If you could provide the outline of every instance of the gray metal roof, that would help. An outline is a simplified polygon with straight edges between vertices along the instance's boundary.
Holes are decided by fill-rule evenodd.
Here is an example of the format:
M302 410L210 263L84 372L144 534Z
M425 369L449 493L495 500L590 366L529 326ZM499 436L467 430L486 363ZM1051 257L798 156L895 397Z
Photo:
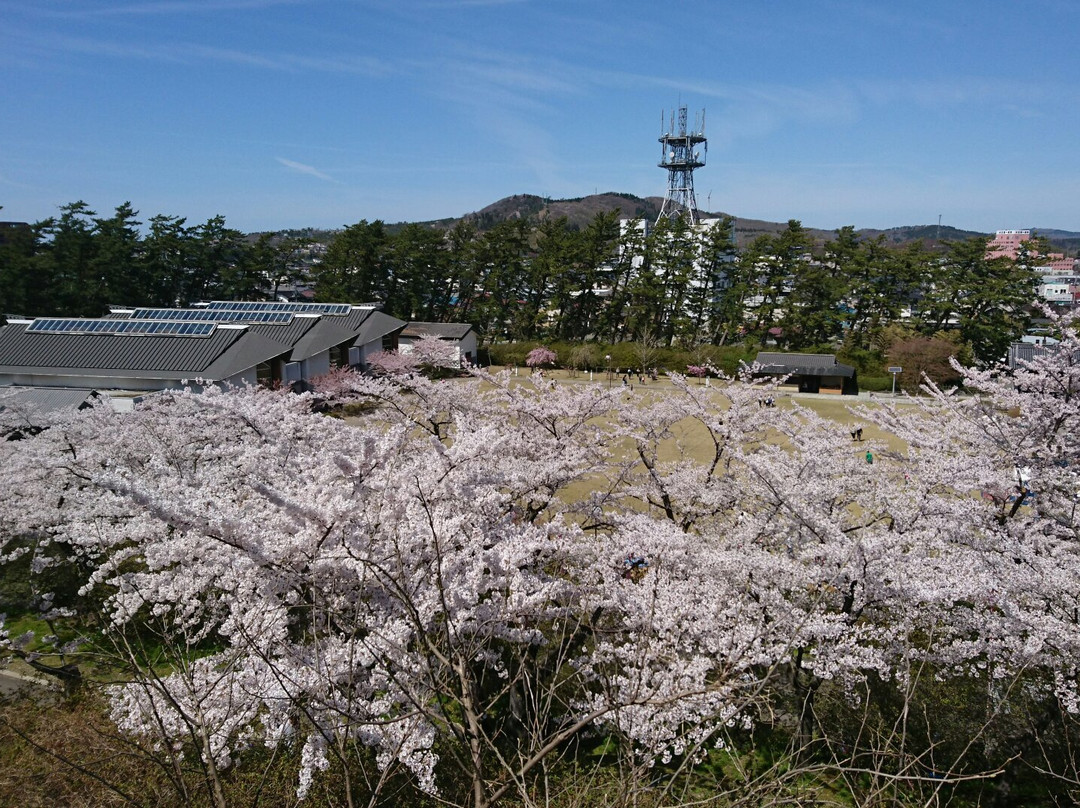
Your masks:
M350 327L342 322L343 318L339 317L321 318L317 325L309 331L293 345L290 357L292 361L300 361L339 345L351 345L356 339L359 333L359 327Z
M99 396L95 390L83 388L46 388L13 386L0 389L0 411L17 411L32 416L45 416L78 410Z
M359 330L364 323L375 313L381 311L378 307L371 305L365 305L361 306L354 306L349 313L343 317L335 318L335 321L343 327L355 330Z
M320 318L304 316L305 317L294 317L289 324L247 324L248 330L261 335L280 344L282 348L282 353L287 352L320 322Z
M288 347L245 328L216 328L212 334L202 337L107 334L44 334L26 333L26 323L13 323L0 328L0 373L54 375L120 375L132 378L161 379L180 379L198 377L220 380L286 352Z
M811 376L839 376L849 378L855 375L855 367L837 362L835 355L827 354L811 354L764 352L759 352L755 361L761 366L759 373L767 375L785 375L789 374Z
M377 310L372 312L360 325L357 341L358 344L369 344L389 334L401 331L407 324L401 320Z
M290 361L302 361L334 347L373 343L404 328L406 323L369 306L355 306L344 315L296 315L289 324L246 324L242 327L217 327L206 336L69 333L28 333L26 320L0 326L0 374L19 376L51 376L94 379L90 383L99 387L114 378L121 387L124 379L175 381L202 379L222 382L277 357ZM126 313L114 309L112 319L124 318Z
M1048 356L1053 356L1057 352L1065 349L1056 347L1060 344L1056 339L1050 344L1031 342L1014 342L1008 348L1007 363L1011 370L1015 370L1021 367L1021 362L1033 362ZM1080 364L1080 351L1076 351L1072 357L1072 364Z
M449 340L462 340L472 329L472 325L465 323L443 323L421 322L409 322L401 333L402 336L416 338L431 336Z

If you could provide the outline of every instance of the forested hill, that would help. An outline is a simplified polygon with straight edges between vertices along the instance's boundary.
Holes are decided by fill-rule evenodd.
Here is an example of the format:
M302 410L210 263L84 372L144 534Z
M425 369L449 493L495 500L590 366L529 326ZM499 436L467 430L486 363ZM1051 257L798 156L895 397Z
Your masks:
M572 228L583 228L599 213L618 209L626 218L642 217L648 220L656 220L664 198L655 196L642 198L626 193L607 192L578 198L558 200L527 194L509 196L476 211L457 218L450 218L421 223L434 227L448 228L462 220L473 221L481 231L504 221L525 218L544 219L565 217ZM857 232L872 238L884 233L887 243L898 245L918 240L930 245L942 240L962 240L982 234L946 226L924 225L891 228L887 230L862 229ZM759 235L780 233L786 226L786 222L772 222L745 218L719 212L702 212L702 217L734 216L736 222L735 231L738 246L743 247ZM807 227L808 231L816 242L823 243L835 238L835 231ZM1078 234L1060 234L1074 237Z

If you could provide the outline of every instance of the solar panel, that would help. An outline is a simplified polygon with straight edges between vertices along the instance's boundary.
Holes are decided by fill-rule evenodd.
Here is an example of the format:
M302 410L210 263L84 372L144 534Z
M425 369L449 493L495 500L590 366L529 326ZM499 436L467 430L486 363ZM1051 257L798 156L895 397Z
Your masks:
M214 330L215 322L172 321L164 320L48 318L37 318L27 327L26 332L49 334L105 334L150 335L209 336Z
M349 314L352 308L351 304L343 303L272 302L259 302L213 301L208 306L209 310L262 311L269 311L298 313L312 313L339 316Z
M291 322L294 316L292 312L264 311L192 309L161 309L148 308L135 310L132 319L159 320L209 321L224 323L254 323L287 324Z

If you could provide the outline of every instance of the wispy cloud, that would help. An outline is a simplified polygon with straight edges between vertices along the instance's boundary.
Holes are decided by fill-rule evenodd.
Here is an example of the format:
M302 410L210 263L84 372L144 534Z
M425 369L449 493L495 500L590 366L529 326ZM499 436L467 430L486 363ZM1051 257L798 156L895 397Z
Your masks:
M528 2L528 0L426 0L418 5L423 8L440 9L451 9L461 7L490 6L516 5Z
M54 34L44 41L30 32L14 31L13 38L26 49L28 54L37 54L39 58L57 52L93 57L140 60L174 64L214 64L237 65L256 69L298 73L310 71L332 74L354 75L377 77L393 74L394 69L391 65L373 57L349 54L312 56L292 53L267 53L216 47L190 42L158 43L151 44L109 40L100 38Z
M62 18L79 18L117 16L142 16L176 14L209 13L228 11L260 10L273 7L302 4L308 0L146 0L142 2L128 2L94 7L86 4L80 4L74 7L59 8L38 7L36 11L44 15Z
M315 177L324 181L333 183L340 184L340 181L328 175L312 166L279 157L274 158L282 165L293 171Z
M22 190L36 190L35 186L30 185L13 180L0 172L0 185Z
M185 59L195 61L221 62L239 64L265 69L298 72L309 70L328 73L355 74L370 76L386 75L392 72L389 66L377 59L360 56L333 56L315 57L292 54L278 54L270 55L191 44L182 44L162 49L165 58Z

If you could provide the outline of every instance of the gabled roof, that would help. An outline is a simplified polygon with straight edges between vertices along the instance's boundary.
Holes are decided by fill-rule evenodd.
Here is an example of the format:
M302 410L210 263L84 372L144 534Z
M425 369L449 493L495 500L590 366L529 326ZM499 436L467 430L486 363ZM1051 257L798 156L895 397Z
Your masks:
M426 336L433 336L441 339L452 340L462 340L472 329L472 325L465 323L443 323L421 322L409 322L401 333L402 337L419 338Z
M321 352L340 345L350 346L355 343L364 341L361 337L365 322L376 313L372 307L356 307L346 316L326 316L321 318L317 326L309 331L294 344L291 356L292 362L309 358Z
M18 377L29 376L83 378L85 385L123 387L126 380L152 381L175 382L201 379L209 383L231 379L275 358L298 363L333 348L375 343L405 327L406 323L371 306L338 305L337 312L296 313L287 323L257 322L227 325L210 318L194 323L202 333L163 333L166 325L187 326L172 316L151 317L152 329L139 328L137 333L114 333L127 330L122 325L100 329L102 321L74 318L54 324L40 322L32 330L27 319L0 326L0 374ZM105 323L132 319L130 310L116 308Z
M357 344L369 344L389 334L400 332L407 324L403 321L376 309L363 321L358 330Z
M406 325L403 321L381 314L374 305L327 304L311 304L348 309L344 313L333 311L296 311L287 322L262 322L251 320L244 323L252 331L281 344L286 361L295 362L305 360L337 346L350 346L357 342L371 342ZM277 313L285 313L292 304L265 302L261 303L240 301L228 302L222 301L205 308L192 309L197 315L198 320L216 320L215 314L220 315L220 322L232 322L237 319L236 313L257 314L264 307ZM111 317L129 318L137 310L132 307L114 307ZM164 310L170 313L187 310ZM225 308L231 305L236 309Z
M120 376L130 378L176 380L202 378L215 381L225 379L284 353L289 348L247 328L217 327L209 336L27 333L27 322L8 324L0 329L0 373L83 376Z
M318 327L322 319L317 316L295 316L288 324L249 324L248 328L253 332L276 342L282 346L281 353L294 352L295 345L306 337L305 336ZM297 357L290 355L289 361L297 361Z
M850 378L855 375L855 367L837 362L835 355L827 354L811 354L764 352L759 352L755 361L761 366L758 372L764 375L784 375L788 374L810 376L838 376Z

